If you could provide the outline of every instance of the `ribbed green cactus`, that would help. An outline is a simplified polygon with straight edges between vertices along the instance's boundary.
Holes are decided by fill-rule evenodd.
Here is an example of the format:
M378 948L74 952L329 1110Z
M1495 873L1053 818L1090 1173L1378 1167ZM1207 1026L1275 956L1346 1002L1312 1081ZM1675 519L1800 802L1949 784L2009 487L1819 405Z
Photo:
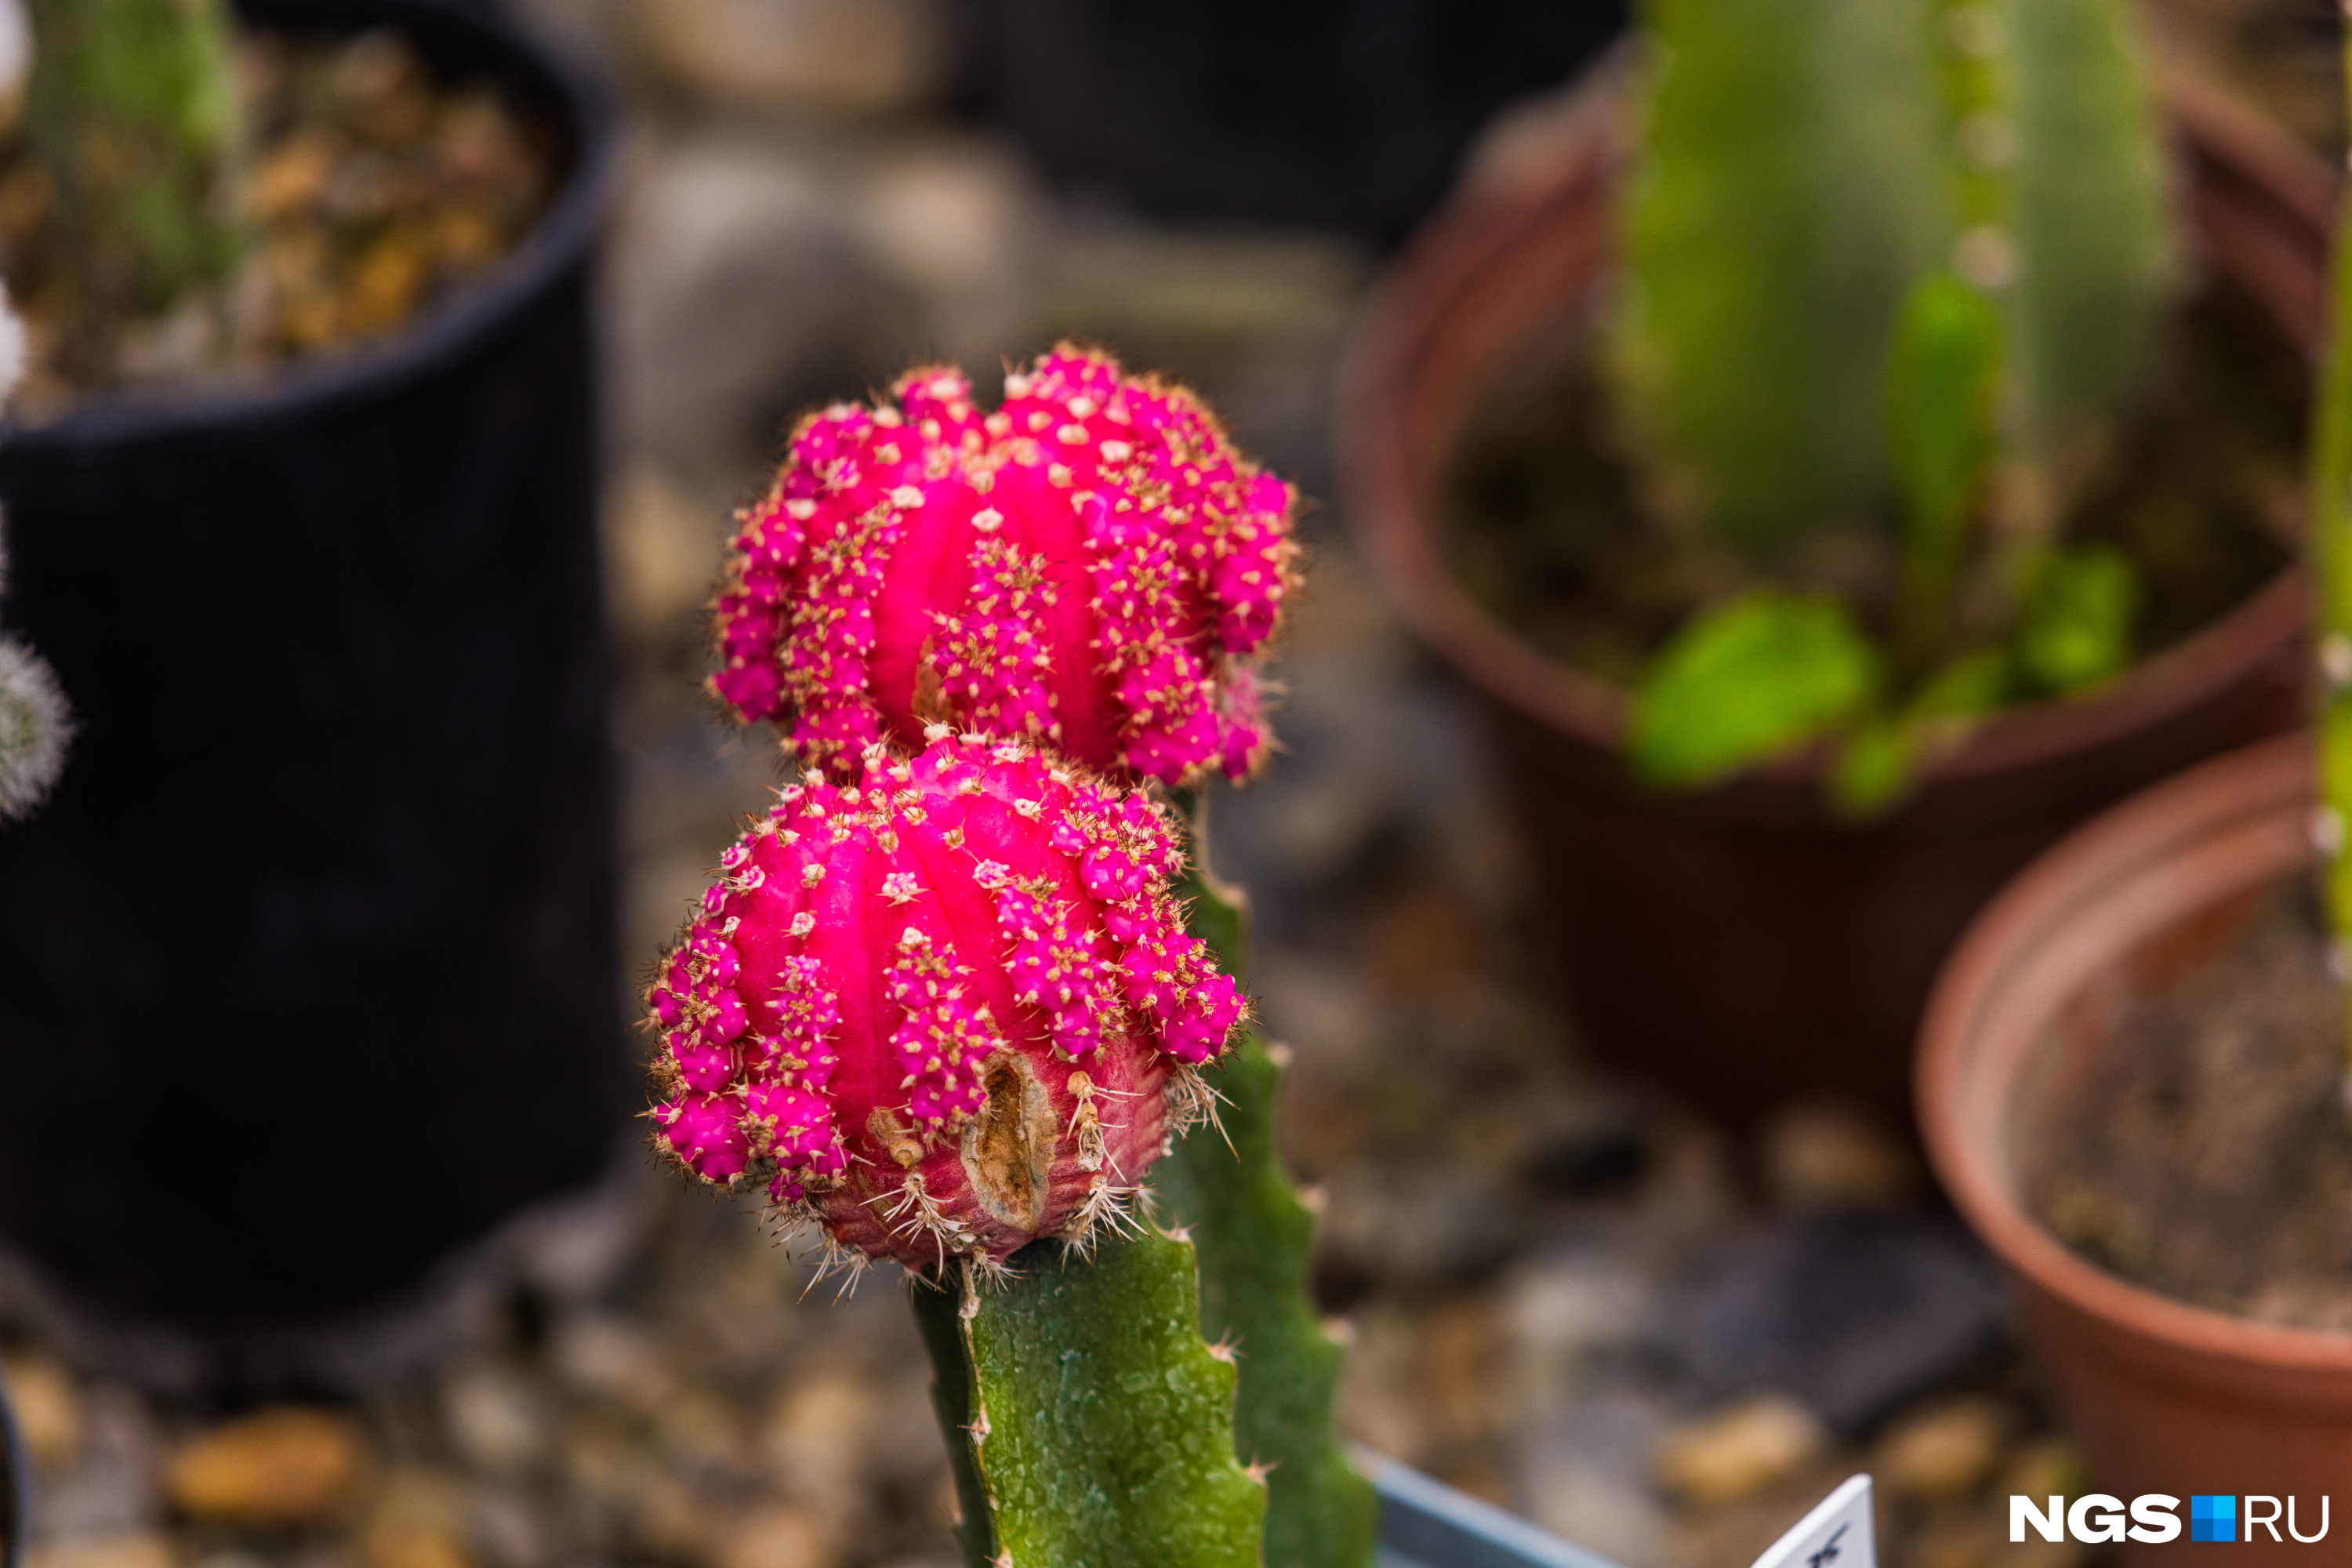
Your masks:
M1315 1217L1286 1178L1277 1150L1276 1115L1281 1069L1263 1041L1252 1034L1202 1075L1219 1102L1217 1124L1195 1129L1151 1172L1151 1185L1167 1216L1186 1229L1199 1253L1202 1332L1238 1349L1241 1370L1234 1427L1238 1456L1266 1471L1265 1562L1269 1568L1362 1568L1370 1561L1378 1521L1378 1496L1349 1463L1333 1430L1333 1402L1345 1352L1325 1330L1308 1288ZM1205 796L1186 813L1192 827L1189 930L1217 950L1224 972L1242 976L1246 969L1246 905L1241 895L1208 872Z
M962 1516L958 1533L970 1568L1012 1563L1050 1568L1257 1568L1266 1490L1234 1457L1232 1419L1235 1376L1231 1350L1202 1343L1193 1247L1180 1235L1150 1231L1107 1239L1084 1258L1055 1257L1066 1244L1046 1241L1017 1256L1011 1281L992 1286L957 1275L910 1285L918 1322L935 1366L934 1400L950 1445Z
M2352 821L2352 211L2347 211L2336 234L2331 285L2332 320L2319 403L2315 410L2311 445L2310 508L2314 531L2312 554L2318 583L2318 639L2316 654L2319 679L2318 757L2320 800L2314 835L2326 858L2325 900L2334 938L2331 960L2338 976L2352 974L2352 853L2347 853L2347 821ZM2347 68L2352 68L2352 39L2347 39Z
M1945 254L1949 226L1939 208L1930 34L1917 0L1650 0L1642 12L1649 39L1642 150L1625 200L1627 283L1614 331L1623 402L1653 465L1716 534L1756 555L1775 555L1830 518L1864 519L1885 492L1884 369L1897 305L1914 276Z
M2174 268L2154 111L2123 0L1652 0L1644 149L1628 194L1628 280L1614 323L1612 361L1632 428L1662 496L1770 579L1825 530L1877 530L1901 561L1901 583L1883 629L1842 600L1764 585L1695 617L1636 686L1629 751L1636 773L1664 786L1700 785L1797 744L1840 738L1832 795L1846 810L1875 811L1901 795L1923 736L2010 700L2082 689L2127 663L2137 583L2124 558L2061 545L2063 460L2077 439L2115 419L2145 379Z
M219 0L30 0L35 57L26 98L26 133L53 189L58 229L85 317L152 313L170 308L189 288L226 279L241 253L241 234L230 205L229 167L239 143L239 114L225 8Z

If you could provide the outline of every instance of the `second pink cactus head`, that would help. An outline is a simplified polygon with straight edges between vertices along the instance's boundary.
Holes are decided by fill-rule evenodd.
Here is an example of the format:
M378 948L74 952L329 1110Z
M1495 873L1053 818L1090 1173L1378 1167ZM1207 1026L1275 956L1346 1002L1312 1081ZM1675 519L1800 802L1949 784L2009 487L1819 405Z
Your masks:
M1296 584L1291 489L1239 456L1199 402L1184 390L1125 374L1113 359L1064 346L1007 379L1003 405L983 414L960 373L940 368L910 374L883 407L835 406L803 422L768 497L743 513L716 608L720 659L713 690L743 721L776 718L803 758L840 777L853 776L865 746L887 735L909 744L929 722L1043 743L1097 769L1176 784L1248 773L1267 746L1254 663Z
M647 994L660 1033L658 1139L692 1173L723 1186L761 1179L776 1204L814 1215L837 1244L922 1267L959 1255L993 1262L1037 1237L1083 1237L1127 1197L1161 1149L1195 1065L1219 1055L1244 1007L1239 992L1182 924L1167 888L1181 866L1173 826L1151 802L1013 743L959 738L938 729L920 754L903 760L874 746L855 786L810 780L782 791L776 807L722 858L721 874Z

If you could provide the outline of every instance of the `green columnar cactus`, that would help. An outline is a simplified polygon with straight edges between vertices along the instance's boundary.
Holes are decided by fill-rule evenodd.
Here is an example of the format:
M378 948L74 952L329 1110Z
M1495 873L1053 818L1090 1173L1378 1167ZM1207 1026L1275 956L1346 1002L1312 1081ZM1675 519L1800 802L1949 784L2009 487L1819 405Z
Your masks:
M2013 185L2016 266L2008 315L2016 399L2013 428L2022 457L2037 460L2056 456L2061 445L2116 414L2138 385L2151 360L2176 265L2158 127L2131 14L2118 0L2002 0L1996 10L2013 89L2014 156L1992 121L1961 126L1961 155L2007 165Z
M2352 976L2352 852L2347 852L2347 820L2352 820L2352 211L2347 211L2337 229L2331 279L2332 321L2311 444L2310 505L2314 531L2312 552L2318 583L2317 665L2319 677L2318 758L2320 805L2314 835L2326 858L2325 900L2334 938L2331 961L2339 978ZM2347 39L2347 68L2352 68L2352 39Z
M1262 1520L1268 1503L1263 1479L1235 1460L1233 1437L1235 1373L1232 1347L1202 1344L1193 1249L1181 1235L1149 1230L1106 1239L1086 1258L1022 1257L1013 1279L996 1287L962 1276L912 1286L917 1318L938 1374L933 1395L950 1441L962 1516L958 1533L971 1568L1031 1563L1060 1568L1259 1568Z
M1935 125L1920 106L1933 100L1931 41L1915 0L1650 0L1643 14L1650 41L1641 152L1625 200L1627 277L1614 342L1624 405L1649 458L1678 501L1734 547L1769 558L1830 518L1864 519L1885 488L1882 375L1898 302L1914 276L1946 254L1948 226L1938 209Z
M2137 584L2123 557L2056 543L2067 458L2077 440L2116 416L2144 378L2173 271L2161 162L2143 68L2119 0L1652 0L1645 149L1628 192L1628 281L1612 331L1620 392L1656 489L1767 581L1692 619L1636 685L1628 750L1635 773L1662 786L1702 785L1798 743L1839 739L1832 796L1849 811L1875 811L1901 795L1922 735L2020 698L2079 689L2126 664ZM1883 629L1838 597L1769 585L1824 530L1887 534L1903 579Z
M52 185L59 230L84 315L93 320L166 310L190 289L226 279L241 253L241 233L231 209L227 176L239 140L239 115L225 9L220 0L30 0L35 56L26 109L28 138Z

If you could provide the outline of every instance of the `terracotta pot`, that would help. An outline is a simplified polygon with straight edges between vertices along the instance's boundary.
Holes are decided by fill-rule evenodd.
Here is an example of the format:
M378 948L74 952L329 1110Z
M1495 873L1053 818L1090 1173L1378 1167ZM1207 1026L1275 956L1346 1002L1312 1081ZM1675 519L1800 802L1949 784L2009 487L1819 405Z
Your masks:
M1936 967L1981 903L2038 852L2095 812L2181 767L2300 721L2305 589L2289 573L2220 621L2092 697L2005 712L1928 767L1914 796L1887 816L1857 827L1825 815L1817 763L1778 763L1696 795L1654 795L1630 782L1620 750L1625 707L1619 690L1553 661L1487 614L1450 576L1437 535L1441 484L1475 395L1515 349L1580 305L1610 258L1610 192L1626 147L1622 98L1604 79L1577 108L1543 186L1473 189L1412 245L1365 309L1343 374L1338 438L1347 505L1361 542L1409 624L1482 698L1505 784L1529 841L1560 977L1591 1048L1737 1121L1807 1092L1855 1098L1908 1120L1909 1046ZM2263 124L2184 87L2172 97L2191 221L2209 264L2228 274L2293 342L2317 342L2334 184L2326 168Z
M2198 1309L2138 1289L2085 1262L2037 1226L2020 1205L2021 1173L2034 1169L2072 1096L2091 1074L2133 996L2212 957L2280 881L2309 873L2314 781L2307 737L2290 734L2206 764L2116 808L2041 859L1979 917L1938 981L1926 1018L1916 1088L1923 1128L1934 1165L1955 1203L2022 1289L2029 1331L2102 1490L2127 1498L2143 1493L2299 1496L2304 1531L2314 1529L2313 1504L2352 1475L2352 1335L2274 1328ZM2335 1496L2328 1552L2307 1552L2300 1561L2342 1561L2352 1497ZM2200 1549L2177 1542L2149 1553L2151 1561L2189 1562Z

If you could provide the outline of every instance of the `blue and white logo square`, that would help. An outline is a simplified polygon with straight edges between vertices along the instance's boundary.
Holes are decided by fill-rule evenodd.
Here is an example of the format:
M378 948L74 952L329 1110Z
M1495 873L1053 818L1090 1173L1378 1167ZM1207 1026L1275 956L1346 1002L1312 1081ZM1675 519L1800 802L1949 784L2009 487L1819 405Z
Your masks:
M2190 1542L2233 1542L2237 1541L2236 1518L2236 1499L2234 1495L2193 1495L2189 1500Z

